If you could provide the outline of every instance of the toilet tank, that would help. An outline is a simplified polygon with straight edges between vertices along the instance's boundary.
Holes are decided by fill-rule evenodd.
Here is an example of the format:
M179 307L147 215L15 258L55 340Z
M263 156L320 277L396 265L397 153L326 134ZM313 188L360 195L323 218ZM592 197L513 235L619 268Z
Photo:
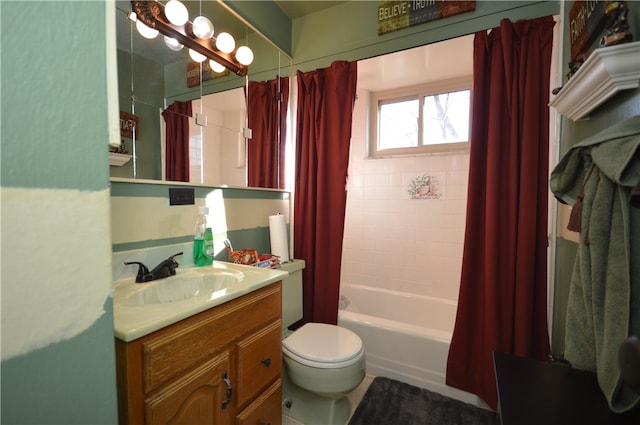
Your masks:
M282 280L282 330L284 331L290 326L303 318L303 294L302 271L305 267L305 261L295 259L289 262L281 264L281 269L288 272L290 275Z

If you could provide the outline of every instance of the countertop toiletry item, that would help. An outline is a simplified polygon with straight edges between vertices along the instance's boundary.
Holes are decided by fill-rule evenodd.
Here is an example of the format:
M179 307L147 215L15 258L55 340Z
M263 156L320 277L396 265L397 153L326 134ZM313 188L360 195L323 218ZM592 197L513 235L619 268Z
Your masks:
M289 252L288 235L286 220L284 215L278 213L278 214L269 216L269 226L271 250L271 254L280 257L280 262L285 263L290 260Z
M207 226L207 216L209 212L209 207L199 207L199 213L195 225L194 248L193 256L194 260L194 264L196 267L209 266L213 263L213 237L211 228Z

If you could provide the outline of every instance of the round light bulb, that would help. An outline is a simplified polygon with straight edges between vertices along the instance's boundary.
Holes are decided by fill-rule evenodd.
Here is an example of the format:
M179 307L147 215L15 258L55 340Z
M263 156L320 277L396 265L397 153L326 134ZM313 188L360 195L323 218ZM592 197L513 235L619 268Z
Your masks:
M184 46L174 38L168 37L169 36L164 36L164 41L167 47L168 47L172 50L176 51L180 51Z
M138 32L145 38L149 39L153 39L158 35L159 31L155 29L151 28L143 23L142 21L138 20L136 22L136 27Z
M252 51L249 47L245 46L240 46L237 50L235 55L238 62L244 65L249 65L253 62L254 56Z
M166 3L164 10L165 15L167 18L173 25L180 26L184 25L188 20L188 11L186 7L178 0L171 0Z
M201 54L195 50L189 49L189 54L192 59L196 62L200 63L205 61L206 60L206 56Z
M233 37L229 33L223 32L217 36L216 41L216 45L217 49L225 53L231 53L235 48L235 41Z
M208 39L212 37L214 33L214 28L212 22L207 18L203 16L199 16L194 19L192 26L193 33L197 38L202 39Z
M213 60L209 60L209 64L211 69L215 72L217 73L221 73L225 71L226 68L224 66Z

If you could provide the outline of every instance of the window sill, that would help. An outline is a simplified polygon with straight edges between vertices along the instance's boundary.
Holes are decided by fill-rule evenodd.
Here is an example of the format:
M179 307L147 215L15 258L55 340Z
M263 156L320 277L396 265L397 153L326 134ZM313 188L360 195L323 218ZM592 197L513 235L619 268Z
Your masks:
M430 145L425 145L417 147L378 150L375 152L370 152L367 156L368 159L390 158L420 156L445 155L467 153L470 151L470 142L461 142L457 143L440 144Z

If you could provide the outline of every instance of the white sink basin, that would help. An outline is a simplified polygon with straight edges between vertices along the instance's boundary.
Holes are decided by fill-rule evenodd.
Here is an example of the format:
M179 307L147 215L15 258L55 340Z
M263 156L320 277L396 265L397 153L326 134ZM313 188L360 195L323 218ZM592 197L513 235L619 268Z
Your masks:
M288 272L282 270L253 267L219 261L215 261L211 267L192 268L180 267L176 270L176 275L155 281L136 284L133 276L114 282L113 304L114 308L114 335L121 340L128 342L206 310L288 277Z
M194 298L201 298L210 299L224 294L230 286L243 280L244 274L239 271L229 271L214 269L192 270L152 282L140 284L140 288L126 297L125 303L131 305L163 304L183 301Z

